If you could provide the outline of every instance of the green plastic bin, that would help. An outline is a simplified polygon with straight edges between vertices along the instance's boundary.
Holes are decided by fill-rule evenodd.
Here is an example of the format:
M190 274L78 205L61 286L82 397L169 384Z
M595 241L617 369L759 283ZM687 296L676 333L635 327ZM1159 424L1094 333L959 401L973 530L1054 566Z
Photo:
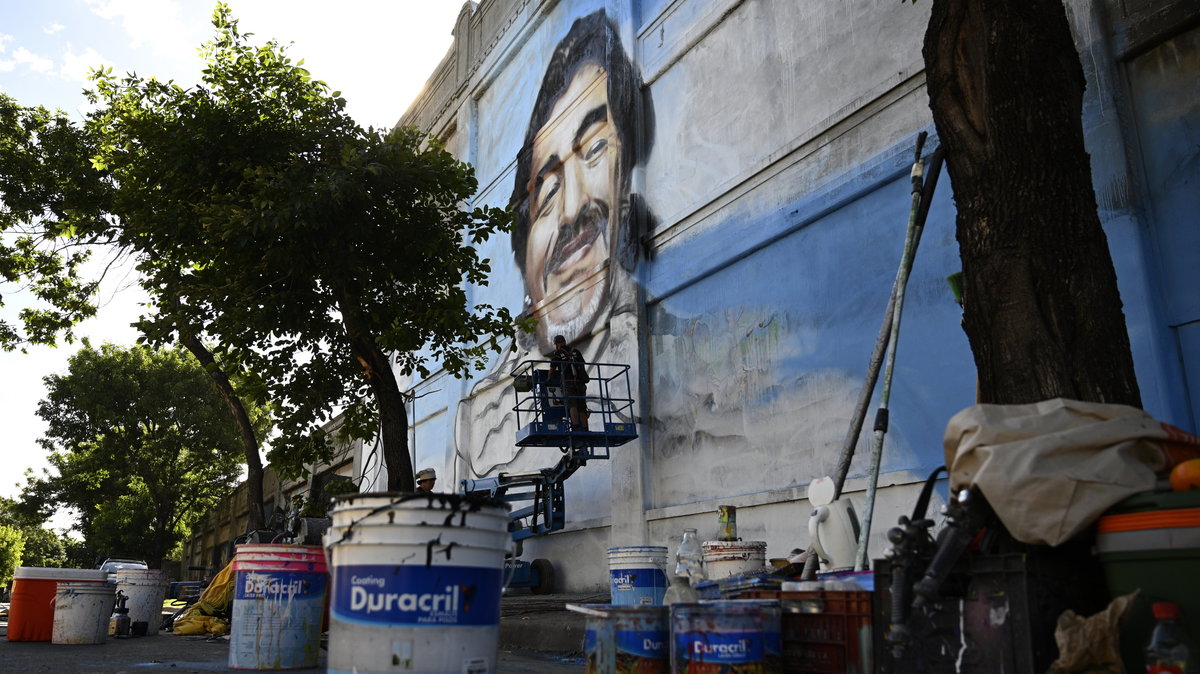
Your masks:
M1105 571L1110 592L1115 597L1141 589L1121 633L1121 650L1128 672L1145 672L1143 652L1150 638L1155 622L1151 610L1152 602L1169 601L1180 605L1182 620L1195 643L1200 643L1200 489L1188 492L1142 493L1122 501L1105 513L1099 522L1097 549Z

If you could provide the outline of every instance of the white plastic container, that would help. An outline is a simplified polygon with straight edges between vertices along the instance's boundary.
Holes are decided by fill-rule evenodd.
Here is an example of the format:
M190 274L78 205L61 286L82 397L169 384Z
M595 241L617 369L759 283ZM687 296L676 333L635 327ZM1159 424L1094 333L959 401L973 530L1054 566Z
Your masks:
M332 588L327 672L363 674L405 672L496 672L500 605L505 554L511 541L507 528L507 505L490 499L444 494L369 493L339 496L332 511L333 525L325 537L332 569Z
M146 636L157 636L163 617L163 604L169 584L167 571L155 569L123 569L116 572L116 589L128 597L126 605L129 610L131 624L137 622L147 622Z
M710 580L717 580L732 576L761 572L766 570L766 541L705 541L702 545L704 553L704 565Z
M667 552L666 546L623 546L608 548L611 603L618 606L639 605L661 605L669 583L665 571Z
M106 640L109 618L115 604L115 588L107 583L83 582L58 582L54 600L54 612L51 641L55 644L101 644Z

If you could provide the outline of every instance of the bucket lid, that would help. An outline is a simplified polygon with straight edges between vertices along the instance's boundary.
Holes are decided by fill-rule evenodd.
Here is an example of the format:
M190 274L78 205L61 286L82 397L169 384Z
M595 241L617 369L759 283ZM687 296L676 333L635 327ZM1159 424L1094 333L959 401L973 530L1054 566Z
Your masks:
M622 553L645 554L666 554L667 550L667 546L618 546L616 547L609 547L607 551L609 555Z
M14 574L14 579L46 580L92 582L107 582L107 574L104 570L41 567L16 567Z
M445 507L470 511L482 508L499 508L507 513L512 507L506 502L480 494L415 493L399 492L367 492L365 493L345 493L332 497L333 505L331 513L343 508L355 506L356 502L366 502L379 507L379 500L390 501L390 506L419 507Z
M1200 526L1200 507L1169 510L1159 510L1106 515L1099 520L1098 533L1102 535L1114 533L1140 530L1194 527Z
M704 541L701 546L706 550L711 549L715 551L724 551L765 550L767 546L766 541Z
M117 589L114 586L107 583L85 582L59 582L56 586L56 593L71 592L93 594L113 595Z

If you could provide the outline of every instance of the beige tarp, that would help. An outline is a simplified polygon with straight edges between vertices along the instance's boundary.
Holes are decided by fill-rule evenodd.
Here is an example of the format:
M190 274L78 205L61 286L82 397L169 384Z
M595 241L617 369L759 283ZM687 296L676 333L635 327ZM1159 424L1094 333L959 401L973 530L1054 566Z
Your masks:
M1170 429L1140 410L1129 406L1089 403L1060 398L1027 405L977 405L959 412L949 422L943 440L952 489L977 486L1014 537L1022 542L1056 545L1072 538L1119 500L1155 488L1156 472L1165 466L1159 441L1169 439Z

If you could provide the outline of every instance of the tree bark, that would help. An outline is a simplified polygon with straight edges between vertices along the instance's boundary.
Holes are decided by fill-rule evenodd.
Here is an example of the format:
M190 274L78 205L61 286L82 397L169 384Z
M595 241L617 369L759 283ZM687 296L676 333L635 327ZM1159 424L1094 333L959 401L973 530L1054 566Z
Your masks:
M339 306L352 354L360 366L375 398L379 412L382 453L387 472L387 491L413 492L416 488L413 465L409 452L407 411L389 359L377 345L361 319L353 300L345 292Z
M976 361L980 403L1029 403L1060 396L1089 401L1141 405L1115 272L1098 215L1082 125L1082 103L1085 80L1061 0L934 0L923 49L932 114L946 157L957 208L957 235L963 267L963 323Z
M254 430L244 406L236 394L227 376L216 362L212 354L193 332L180 328L179 332L182 343L202 365L210 380L225 402L236 425L243 448L247 469L247 494L248 526L250 530L265 528L263 481L263 467L259 452L259 446Z

